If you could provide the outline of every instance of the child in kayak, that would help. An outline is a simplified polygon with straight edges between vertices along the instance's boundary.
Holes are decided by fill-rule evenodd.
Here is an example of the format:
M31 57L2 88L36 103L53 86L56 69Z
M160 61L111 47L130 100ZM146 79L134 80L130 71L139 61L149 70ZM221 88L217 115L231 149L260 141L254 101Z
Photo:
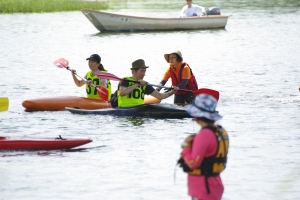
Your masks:
M92 54L89 58L85 59L88 60L88 65L91 71L90 71L84 76L85 80L80 80L77 78L75 74L76 70L71 70L73 79L76 85L79 87L86 85L86 89L87 97L90 98L100 99L96 88L93 87L89 84L93 84L97 86L102 86L108 89L108 100L110 99L111 95L111 84L109 80L100 78L95 74L98 72L106 72L103 65L101 63L101 57L97 54Z

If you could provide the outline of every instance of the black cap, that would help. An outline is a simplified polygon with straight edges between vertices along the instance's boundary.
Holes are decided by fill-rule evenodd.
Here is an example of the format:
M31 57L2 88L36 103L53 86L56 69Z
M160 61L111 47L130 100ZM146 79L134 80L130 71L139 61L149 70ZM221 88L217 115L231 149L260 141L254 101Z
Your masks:
M100 63L101 59L101 57L97 54L93 54L88 58L85 60L92 60L98 62L96 63Z

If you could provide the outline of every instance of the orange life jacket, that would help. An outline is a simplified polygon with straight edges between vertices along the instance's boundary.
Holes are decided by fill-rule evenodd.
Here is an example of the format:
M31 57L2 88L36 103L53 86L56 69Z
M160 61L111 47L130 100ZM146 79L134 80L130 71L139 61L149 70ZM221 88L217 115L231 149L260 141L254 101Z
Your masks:
M192 71L192 70L188 64L183 62L181 67L180 69L179 76L178 78L172 69L172 67L169 68L170 72L170 76L172 81L172 85L175 86L179 85L182 81L182 73L183 69L185 66L186 65L189 67L191 75L191 77L188 81L187 85L183 88L180 89L195 91L196 90L198 90L198 85L195 77ZM188 92L178 91L174 94L179 95L184 95L189 94Z

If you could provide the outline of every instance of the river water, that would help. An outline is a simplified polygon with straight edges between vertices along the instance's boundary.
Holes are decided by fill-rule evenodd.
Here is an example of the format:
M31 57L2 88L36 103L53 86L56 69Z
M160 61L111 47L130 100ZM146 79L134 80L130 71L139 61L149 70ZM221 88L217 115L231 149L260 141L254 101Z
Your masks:
M258 5L254 5L249 1L204 1L202 5L207 8L214 6L220 7L222 14L232 14L225 29L213 30L113 33L101 33L78 11L70 12L23 14L0 14L0 22L0 96L10 98L9 111L0 113L1 135L10 136L55 137L59 135L66 137L92 138L93 142L84 146L85 150L69 152L63 151L13 152L0 152L0 200L21 199L147 199L188 199L185 174L177 167L174 173L175 165L180 153L180 144L189 133L197 132L200 128L190 119L177 120L163 119L137 119L108 116L88 116L74 115L66 111L52 112L25 112L21 104L25 99L61 96L85 96L85 89L76 87L69 71L55 67L52 62L61 57L68 59L72 68L76 69L79 75L84 76L88 69L86 58L95 53L101 54L103 66L110 72L120 77L130 75L130 68L133 61L140 58L144 59L149 67L145 80L154 84L158 83L168 66L164 59L163 54L176 50L181 50L185 62L189 63L197 78L199 86L211 88L220 91L219 111L224 117L220 122L228 131L230 138L230 148L227 168L221 175L225 188L223 200L258 199L300 199L300 147L300 95L298 88L300 81L300 25L300 7L297 1L263 1ZM110 11L148 16L176 16L183 5L180 1L122 1ZM172 103L172 98L161 101L165 103ZM117 82L113 82L113 90L117 88Z

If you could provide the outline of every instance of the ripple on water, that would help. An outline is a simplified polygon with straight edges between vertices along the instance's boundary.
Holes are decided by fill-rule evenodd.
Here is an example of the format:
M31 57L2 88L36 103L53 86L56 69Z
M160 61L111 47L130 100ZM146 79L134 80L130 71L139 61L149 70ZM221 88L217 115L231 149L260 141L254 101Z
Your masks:
M149 67L144 80L157 85L168 66L162 55L178 48L182 53L185 61L191 66L201 88L211 88L220 91L220 100L217 108L223 118L219 123L223 125L229 133L230 141L228 164L222 176L225 187L224 199L299 199L299 160L300 129L299 118L300 101L299 84L299 66L300 44L298 6L291 3L291 7L263 7L275 1L261 2L254 6L244 1L238 3L225 2L214 3L222 6L223 13L233 14L224 30L209 30L129 33L99 33L79 11L73 12L29 14L1 14L0 34L1 82L1 96L8 96L10 101L9 110L0 114L1 135L10 136L55 137L85 137L93 139L92 143L85 145L74 151L0 152L0 196L5 199L147 199L187 199L186 176L178 167L175 173L176 179L174 185L174 168L181 151L180 144L186 137L188 133L196 133L201 128L191 119L177 120L161 119L129 118L93 115L75 115L65 111L53 112L25 112L21 104L26 99L60 96L85 96L85 89L76 87L69 72L59 69L52 64L57 58L64 57L68 59L72 68L76 69L78 74L84 76L88 69L85 58L94 53L100 53L104 67L110 72L122 77L130 74L131 62L141 57ZM159 5L166 2L147 1L139 4L138 13L167 16L168 12L148 7L152 4ZM124 12L131 13L135 3L122 2ZM178 7L182 2L173 2L171 14L175 16L179 12ZM116 90L118 82L112 80L112 86ZM163 103L172 103L172 98L168 98Z

